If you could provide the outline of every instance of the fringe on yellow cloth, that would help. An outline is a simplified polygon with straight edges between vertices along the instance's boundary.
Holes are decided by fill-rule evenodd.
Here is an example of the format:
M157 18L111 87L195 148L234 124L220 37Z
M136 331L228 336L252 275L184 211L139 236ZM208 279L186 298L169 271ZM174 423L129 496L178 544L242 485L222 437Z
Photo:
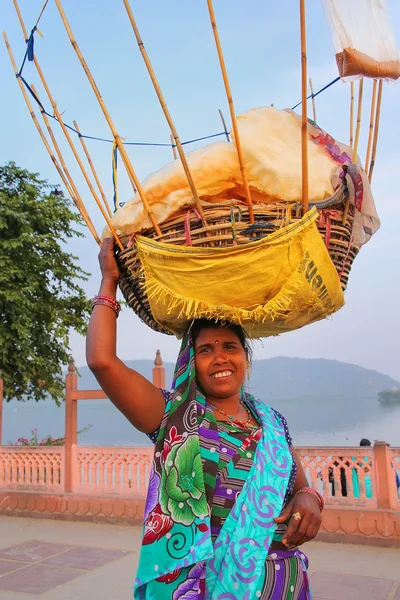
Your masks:
M266 337L297 329L305 325L324 318L333 313L344 305L344 297L339 278L315 223L318 213L314 207L301 220L287 226L260 240L237 246L202 248L179 246L158 242L142 236L136 238L138 253L143 269L145 287L153 315L158 322L180 337L194 318L205 318L232 322L242 325L251 337Z

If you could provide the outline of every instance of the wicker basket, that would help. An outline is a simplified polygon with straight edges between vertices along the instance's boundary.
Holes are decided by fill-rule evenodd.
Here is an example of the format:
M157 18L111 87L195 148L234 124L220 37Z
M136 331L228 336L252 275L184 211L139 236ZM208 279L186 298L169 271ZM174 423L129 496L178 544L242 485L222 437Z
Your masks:
M249 225L249 213L247 205L240 202L236 205L229 204L211 204L203 206L207 227L203 225L194 211L189 211L191 246L210 247L229 246L259 239L302 218L302 208L298 203L282 202L271 204L253 204L255 224ZM346 208L347 195L346 188L342 187L330 199L312 205L318 209L320 217L317 221L317 226L326 245L331 259L338 273L343 291L346 287L350 270L359 249L351 245L354 214L354 207L351 205ZM117 252L116 257L121 274L120 281L120 288L127 302L145 324L158 332L171 334L154 320L144 286L140 263L135 246L127 247L129 235L120 239L126 249L122 252ZM188 209L174 214L160 226L163 235L158 236L153 228L141 234L156 240L177 245L187 245L188 233Z

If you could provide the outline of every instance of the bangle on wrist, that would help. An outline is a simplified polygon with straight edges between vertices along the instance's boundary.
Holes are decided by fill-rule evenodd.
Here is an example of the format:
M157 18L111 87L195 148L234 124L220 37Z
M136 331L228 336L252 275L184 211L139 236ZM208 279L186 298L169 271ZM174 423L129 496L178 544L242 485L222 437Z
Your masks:
M101 305L106 306L112 309L115 313L117 318L118 318L121 308L121 307L120 303L113 298L109 296L101 295L97 295L99 296L94 297L92 301L92 312L96 305Z
M322 512L324 508L325 504L324 500L322 496L319 492L312 488L306 487L304 487L298 490L297 490L293 496L293 497L300 493L306 493L310 494L316 498L316 499L319 503L320 511Z

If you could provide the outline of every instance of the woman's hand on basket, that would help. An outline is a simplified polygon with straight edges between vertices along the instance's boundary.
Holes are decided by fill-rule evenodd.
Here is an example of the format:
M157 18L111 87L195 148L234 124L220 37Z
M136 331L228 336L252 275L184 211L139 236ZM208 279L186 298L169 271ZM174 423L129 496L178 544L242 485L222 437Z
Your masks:
M98 257L103 280L110 280L116 283L118 282L120 275L118 267L115 259L114 252L114 238L107 238L103 240L100 251Z
M287 530L282 541L288 548L298 546L313 539L318 533L321 523L321 512L319 503L317 498L310 494L305 492L296 494L284 509L279 517L273 520L279 524L284 523L289 520Z

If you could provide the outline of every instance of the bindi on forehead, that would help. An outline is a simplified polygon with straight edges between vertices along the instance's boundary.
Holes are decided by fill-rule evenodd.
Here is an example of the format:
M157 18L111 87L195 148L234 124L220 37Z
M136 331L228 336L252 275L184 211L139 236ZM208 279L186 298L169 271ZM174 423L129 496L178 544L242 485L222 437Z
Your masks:
M199 332L195 339L195 347L196 349L204 345L216 348L223 345L228 344L235 344L235 345L239 343L237 336L230 331L219 327L217 332L210 329L205 329Z

